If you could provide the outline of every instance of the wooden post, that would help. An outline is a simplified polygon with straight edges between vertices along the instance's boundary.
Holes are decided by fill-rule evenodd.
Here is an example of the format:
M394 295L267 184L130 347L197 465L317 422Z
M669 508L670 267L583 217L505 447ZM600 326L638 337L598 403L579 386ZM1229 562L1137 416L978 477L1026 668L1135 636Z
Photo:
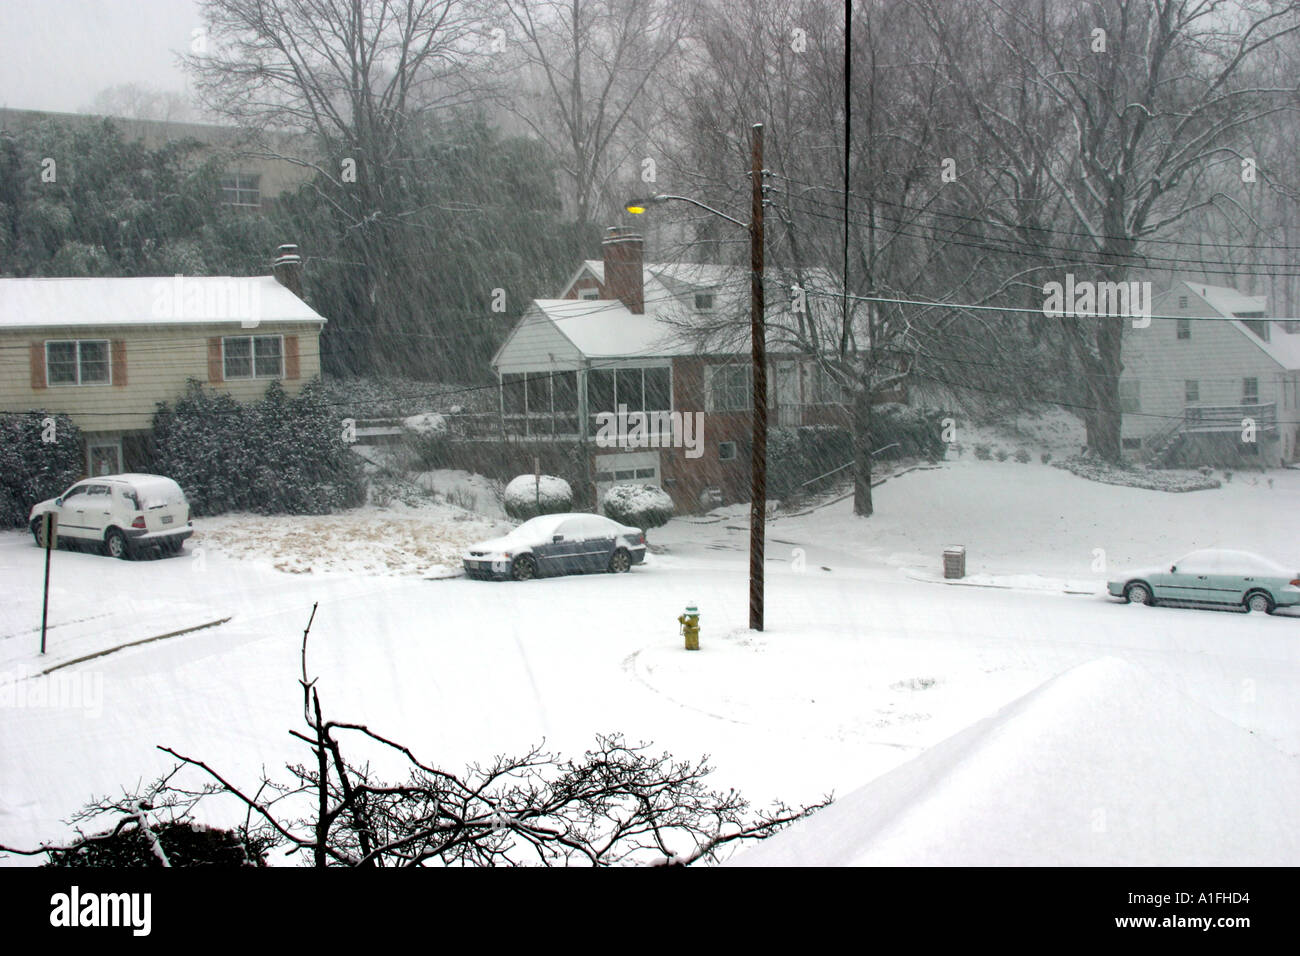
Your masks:
M752 398L751 483L749 628L758 631L764 630L764 563L765 541L767 408L766 360L765 349L763 214L763 124L755 124L752 129L752 166L751 170L752 200L750 231L751 257L751 348L753 389Z

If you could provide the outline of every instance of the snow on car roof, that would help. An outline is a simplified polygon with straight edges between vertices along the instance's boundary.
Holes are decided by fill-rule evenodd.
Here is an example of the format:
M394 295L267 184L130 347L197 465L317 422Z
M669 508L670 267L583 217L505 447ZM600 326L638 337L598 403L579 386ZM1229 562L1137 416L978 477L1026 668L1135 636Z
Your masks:
M1246 567L1263 568L1286 575L1293 573L1278 562L1253 552L1233 549L1209 548L1190 552L1179 559L1184 561L1193 558L1216 558L1224 570L1231 571L1234 567Z

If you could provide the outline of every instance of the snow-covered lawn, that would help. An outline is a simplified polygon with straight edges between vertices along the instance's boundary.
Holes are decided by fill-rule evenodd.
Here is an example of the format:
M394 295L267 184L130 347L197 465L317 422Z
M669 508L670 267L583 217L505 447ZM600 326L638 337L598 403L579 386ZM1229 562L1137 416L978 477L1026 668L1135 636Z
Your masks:
M493 519L458 520L450 507L366 509L327 518L198 520L195 543L177 558L135 563L59 551L52 569L50 654L68 658L227 616L226 624L122 650L36 679L42 560L28 535L0 533L0 672L0 841L27 844L68 834L60 821L92 796L118 792L171 767L156 743L201 757L244 784L305 755L286 732L300 720L299 643L311 606L319 601L308 660L328 712L409 744L420 757L455 767L546 739L550 750L578 752L599 732L618 730L684 757L712 754L716 786L739 788L759 804L775 796L794 802L851 794L1072 670L1104 657L1127 662L1086 670L1035 697L1048 703L1019 711L1012 738L999 722L962 737L895 787L915 813L858 799L852 810L890 840L836 859L977 863L988 842L930 839L994 813L992 793L1001 793L1029 834L1001 862L1134 862L1134 834L1145 834L1146 862L1183 863L1210 858L1250 865L1293 853L1300 827L1295 812L1265 813L1295 786L1289 771L1300 754L1300 621L1296 617L1123 606L1095 593L1070 595L1039 584L1070 581L1101 587L1094 549L1110 564L1143 563L1213 544L1255 550L1300 568L1289 515L1300 513L1300 473L1274 473L1274 487L1234 481L1220 490L1178 495L1099 485L1039 464L962 461L892 479L876 489L877 517L854 520L848 500L799 517L776 515L768 531L767 630L748 632L744 508L709 518L681 518L650 534L656 551L630 573L502 583L425 577L467 538L491 536ZM1248 788L1207 783L1187 808L1217 794L1220 818L1199 842L1181 843L1153 821L1180 799L1171 774L1211 764L1251 777ZM1103 757L1135 767L1124 790L1087 790L1087 799L1104 800L1109 828L1074 818L1082 803L1064 794L1078 781L1061 766ZM968 571L1008 588L952 587L930 580L951 543L968 546ZM702 651L683 651L676 617L688 603L701 607ZM970 776L983 754L995 754L1005 773ZM1082 717L1093 699L1114 718L1092 724ZM976 809L945 824L968 789ZM1146 748L1160 752L1159 766L1136 759ZM72 689L97 699L94 707L71 700ZM1043 737L1025 734L1042 719Z
M319 516L273 516L229 515L199 520L190 548L268 564L278 570L292 573L341 572L372 574L440 575L459 570L462 553L469 544L502 534L514 525L502 519L493 519L453 506L431 501L416 509L397 504L384 508L368 508L340 514Z

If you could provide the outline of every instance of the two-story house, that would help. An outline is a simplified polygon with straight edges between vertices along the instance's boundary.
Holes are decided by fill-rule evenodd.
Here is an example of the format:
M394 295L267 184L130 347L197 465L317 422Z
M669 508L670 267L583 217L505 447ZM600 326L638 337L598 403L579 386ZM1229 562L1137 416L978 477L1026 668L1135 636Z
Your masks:
M1293 323L1269 320L1266 297L1244 295L1233 289L1179 280L1152 301L1152 314L1171 318L1154 320L1145 329L1126 326L1123 341L1123 371L1120 381L1123 449L1129 458L1163 464L1257 464L1272 468L1296 460L1300 403L1300 334Z
M260 399L270 381L279 379L291 394L320 373L319 335L326 321L302 299L301 261L295 246L281 246L271 276L235 277L44 278L0 278L0 413L38 409L67 414L83 433L87 475L149 469L147 443L157 402L175 402L192 378L243 401Z

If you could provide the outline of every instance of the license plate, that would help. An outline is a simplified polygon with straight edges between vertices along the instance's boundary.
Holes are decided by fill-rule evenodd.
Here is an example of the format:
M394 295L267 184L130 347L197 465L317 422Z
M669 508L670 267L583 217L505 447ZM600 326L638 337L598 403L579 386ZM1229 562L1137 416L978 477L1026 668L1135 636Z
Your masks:
M174 517L170 515L161 516L161 524L168 524L173 523Z

